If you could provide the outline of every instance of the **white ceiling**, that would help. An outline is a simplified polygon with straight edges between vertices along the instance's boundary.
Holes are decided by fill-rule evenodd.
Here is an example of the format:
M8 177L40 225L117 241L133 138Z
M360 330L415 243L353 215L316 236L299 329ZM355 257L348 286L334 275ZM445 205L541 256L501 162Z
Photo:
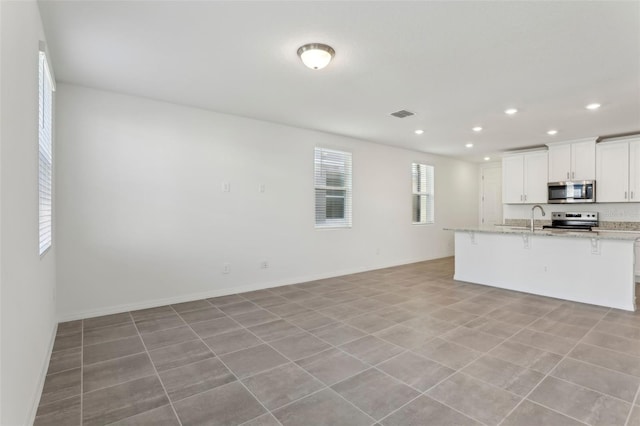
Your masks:
M418 150L475 160L505 150L559 141L640 130L640 2L541 2L384 2L342 1L338 2L146 1L39 1L56 80L348 136ZM327 43L337 51L334 61L322 71L312 71L303 66L296 55L297 47L309 42ZM400 120L388 114L403 108L417 114ZM588 111L583 107L592 101L603 104L599 111ZM517 107L520 112L513 117L503 114L507 107ZM545 133L552 127L560 132L552 138ZM485 129L478 134L470 129L478 124ZM420 137L412 133L418 128L426 130ZM471 150L463 147L468 141L476 144Z

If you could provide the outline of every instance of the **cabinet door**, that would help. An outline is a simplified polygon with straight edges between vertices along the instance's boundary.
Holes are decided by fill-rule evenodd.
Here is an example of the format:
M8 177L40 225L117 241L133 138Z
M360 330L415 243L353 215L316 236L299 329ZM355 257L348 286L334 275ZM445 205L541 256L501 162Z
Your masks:
M628 202L629 180L629 142L624 142L610 142L597 144L596 151L596 201L601 203L604 202Z
M640 202L640 140L629 141L629 201L634 202Z
M556 182L570 180L571 172L571 144L565 144L561 145L550 146L548 152L548 182Z
M548 159L547 152L540 153L524 154L524 185L525 203L546 203L548 194L547 193Z
M503 203L508 203L512 204L517 203L523 203L523 197L524 193L523 188L524 164L522 155L516 155L503 158Z
M591 180L595 179L595 141L588 141L584 142L580 142L571 144L571 180Z

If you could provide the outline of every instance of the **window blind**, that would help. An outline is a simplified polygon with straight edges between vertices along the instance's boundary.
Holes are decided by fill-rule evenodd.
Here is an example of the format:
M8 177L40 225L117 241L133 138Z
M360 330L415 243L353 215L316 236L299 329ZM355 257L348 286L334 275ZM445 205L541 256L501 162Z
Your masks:
M352 227L352 157L351 153L320 148L315 148L314 170L315 192L315 223L317 228L336 227Z
M423 224L434 223L434 167L428 165L417 163L412 163L412 211L414 224Z
M53 84L45 53L40 50L39 57L39 173L38 177L39 189L39 252L41 256L52 244L52 176L53 172L52 137L52 108Z

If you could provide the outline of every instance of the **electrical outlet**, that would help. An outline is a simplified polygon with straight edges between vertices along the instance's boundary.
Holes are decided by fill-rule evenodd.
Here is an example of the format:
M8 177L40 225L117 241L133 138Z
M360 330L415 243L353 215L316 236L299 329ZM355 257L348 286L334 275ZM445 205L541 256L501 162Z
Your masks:
M258 188L260 193L264 193L266 189L265 184L259 184L259 187Z
M223 264L223 268L222 270L223 274L229 274L230 272L230 265L229 263L225 263Z
M230 192L231 188L230 187L230 183L228 182L223 182L222 185L222 191L225 192Z
M376 252L375 253L376 255L380 255L380 249L378 248L376 248Z
M265 260L260 263L260 268L262 269L266 269L270 266L269 265L268 261Z

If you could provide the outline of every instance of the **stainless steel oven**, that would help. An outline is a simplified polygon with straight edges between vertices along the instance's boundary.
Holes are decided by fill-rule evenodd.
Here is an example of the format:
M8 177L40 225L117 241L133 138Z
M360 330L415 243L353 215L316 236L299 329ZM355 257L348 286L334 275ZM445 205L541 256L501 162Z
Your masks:
M565 181L561 182L552 182L548 183L548 203L552 204L557 203L594 203L596 200L596 188L595 181Z
M552 212L552 224L543 226L544 229L552 229L578 231L592 231L592 227L599 227L598 212Z

